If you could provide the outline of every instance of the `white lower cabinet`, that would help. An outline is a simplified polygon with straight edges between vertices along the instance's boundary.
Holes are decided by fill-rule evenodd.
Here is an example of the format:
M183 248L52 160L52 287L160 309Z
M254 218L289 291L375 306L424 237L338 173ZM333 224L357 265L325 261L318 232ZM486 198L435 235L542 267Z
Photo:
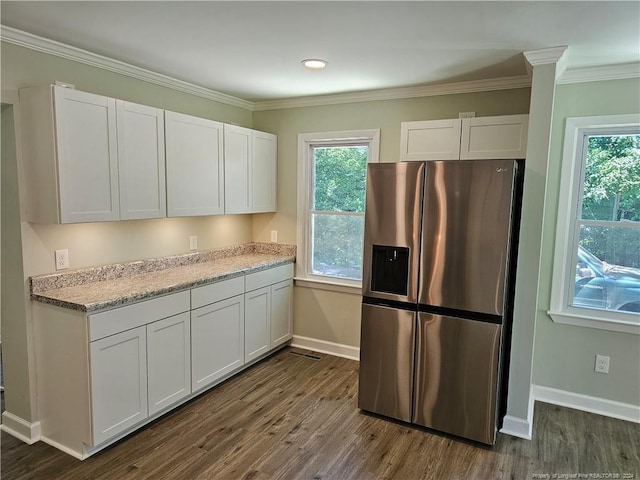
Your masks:
M278 283L271 286L271 322L270 326L271 334L271 348L274 348L285 343L292 338L292 318L293 296L293 280L289 279Z
M246 365L268 354L291 338L293 271L293 264L286 264L125 306L90 314L33 301L33 309L38 377L38 402L43 440L80 458L86 458L156 416L239 371Z
M249 362L292 338L293 264L288 264L246 275L245 281L247 292L245 296L245 361Z
M148 403L149 415L153 415L187 396L191 393L191 325L189 312L185 312L178 315L154 322L146 326L147 341Z
M270 334L271 316L271 291L270 287L265 287L245 293L245 337L244 341L245 349L245 362L248 362L259 357L270 350L271 346Z
M244 315L245 303L243 294L224 300L191 311L191 340L192 346L191 379L194 392L203 389L244 364L244 338L245 334Z
M93 444L97 445L145 419L148 415L147 392L147 367L146 328L142 326L92 342L90 348L91 401Z

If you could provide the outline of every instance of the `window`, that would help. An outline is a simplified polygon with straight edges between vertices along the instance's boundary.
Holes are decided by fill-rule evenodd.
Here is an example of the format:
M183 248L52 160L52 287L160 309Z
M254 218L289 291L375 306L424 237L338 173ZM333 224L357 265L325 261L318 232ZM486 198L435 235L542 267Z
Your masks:
M550 316L557 322L628 332L640 333L640 115L616 115L616 116L567 118L559 208Z
M359 293L362 275L362 246L364 227L366 172L367 162L378 162L379 129L362 131L332 132L299 135L298 204L298 265L297 280L326 285L333 285L332 289L345 290Z

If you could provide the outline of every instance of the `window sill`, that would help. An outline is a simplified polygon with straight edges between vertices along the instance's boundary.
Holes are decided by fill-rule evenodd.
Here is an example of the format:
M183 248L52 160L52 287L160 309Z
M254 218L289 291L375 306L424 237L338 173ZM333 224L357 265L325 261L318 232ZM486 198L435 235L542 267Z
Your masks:
M612 316L599 315L597 310L579 311L571 311L565 310L563 311L548 311L547 313L555 323L585 327L640 335L640 321L637 315L635 320L633 319L634 313L628 314L618 312L611 312ZM620 317L623 316L630 316L629 320ZM612 318L615 314L616 318Z
M310 288L332 291L362 296L362 290L361 286L355 286L343 283L333 281L321 280L298 277L294 277L296 286Z

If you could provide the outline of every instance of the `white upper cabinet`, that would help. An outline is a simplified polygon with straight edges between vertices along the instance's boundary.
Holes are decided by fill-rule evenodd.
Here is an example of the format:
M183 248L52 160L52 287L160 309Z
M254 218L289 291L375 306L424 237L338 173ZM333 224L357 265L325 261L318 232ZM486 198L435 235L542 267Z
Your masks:
M224 155L225 177L225 214L235 214L252 213L252 177L251 173L252 163L252 129L231 125L224 125Z
M400 161L448 160L459 158L461 123L459 119L407 122L401 122L401 144Z
M20 90L24 167L27 189L26 219L34 223L73 223L170 217L269 212L276 212L276 189L277 137L271 134L210 120L123 101L58 86L24 88Z
M57 86L27 88L20 91L23 122L25 169L28 188L27 219L37 223L73 223L166 217L164 133L163 110Z
M167 111L165 117L166 161L167 183L167 215L171 217L176 216L190 216L224 214L224 176L223 153L223 124L219 122Z
M224 153L225 175L225 213L230 214L272 212L276 211L276 191L277 137L272 134L231 125L225 125L225 140Z
M158 218L166 216L165 156L164 143L164 110L142 105L116 100L118 147L118 165L120 193L120 216L121 220L130 219Z
M528 115L507 115L509 116L479 117L462 119L462 131L460 149L460 159L518 159L525 158L528 132Z
M277 208L277 136L269 133L257 131L252 131L253 162L251 172L252 204L252 213L275 212Z
M115 100L101 96L55 86L46 86L20 90L20 97L23 128L23 148L28 191L27 219L39 223L68 223L119 220L119 199Z
M528 123L528 115L510 115L506 116L478 117L471 118L427 121L401 122L400 161L424 161L432 160L525 158L526 150Z

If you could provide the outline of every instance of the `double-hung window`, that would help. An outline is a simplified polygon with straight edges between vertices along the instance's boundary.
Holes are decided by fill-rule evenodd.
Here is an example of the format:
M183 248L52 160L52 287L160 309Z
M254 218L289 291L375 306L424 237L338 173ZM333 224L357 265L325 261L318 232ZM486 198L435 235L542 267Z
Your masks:
M357 131L300 134L298 138L299 153L298 174L298 263L297 281L336 286L354 292L361 286L365 198L367 163L378 162L379 130L361 130Z
M640 115L616 115L612 116L567 118L557 228L550 316L557 322L628 332L640 333Z

